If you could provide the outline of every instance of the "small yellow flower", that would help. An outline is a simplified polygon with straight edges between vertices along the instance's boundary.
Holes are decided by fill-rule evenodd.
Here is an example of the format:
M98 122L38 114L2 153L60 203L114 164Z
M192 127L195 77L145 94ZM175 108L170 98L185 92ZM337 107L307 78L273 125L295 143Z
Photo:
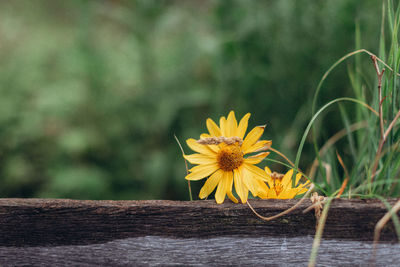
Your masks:
M232 110L227 117L220 117L220 127L212 120L209 117L206 122L209 134L201 134L201 139L209 139L215 143L202 144L193 139L187 139L188 146L199 154L186 155L185 157L191 164L200 164L190 169L190 173L185 178L188 180L199 180L208 177L198 196L203 199L210 195L216 187L215 199L218 204L223 203L226 195L237 204L237 200L232 193L232 187L234 182L236 192L243 204L247 202L249 189L254 197L266 198L269 189L265 183L268 178L268 174L254 164L260 163L270 152L264 152L250 157L244 158L246 154L252 153L271 144L271 141L264 140L260 141L259 140L264 131L264 126L259 126L250 131L244 139L247 128L250 113L247 113L238 124Z
M301 172L296 174L295 186L296 187L292 188L292 183L293 169L289 170L285 175L276 173L272 173L268 167L265 167L265 171L269 176L267 181L270 188L268 194L268 198L277 199L291 199L298 195L305 193L308 189L309 181L305 182L306 183L298 184L302 176Z

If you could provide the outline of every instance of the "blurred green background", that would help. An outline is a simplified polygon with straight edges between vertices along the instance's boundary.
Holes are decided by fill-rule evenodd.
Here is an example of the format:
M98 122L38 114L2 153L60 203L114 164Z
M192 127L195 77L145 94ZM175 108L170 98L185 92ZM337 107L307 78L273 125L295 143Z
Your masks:
M360 26L362 47L377 53L380 24L381 2L374 0L357 1L353 0L199 1L163 1L159 0L125 1L26 0L22 1L0 1L0 197L52 197L86 199L188 199L184 162L174 138L174 133L182 142L205 131L205 119L210 117L216 120L233 109L239 117L251 111L250 127L267 123L264 139L273 139L273 145L293 159L302 134L311 116L311 104L315 89L324 72L338 59L355 48L355 27ZM353 60L334 71L325 84L319 101L320 105L335 97L350 95L348 69L353 64ZM343 127L339 117L332 113L329 122L325 122L322 134L328 137ZM312 145L308 142L299 167L306 169L315 157ZM196 197L202 181L192 185Z

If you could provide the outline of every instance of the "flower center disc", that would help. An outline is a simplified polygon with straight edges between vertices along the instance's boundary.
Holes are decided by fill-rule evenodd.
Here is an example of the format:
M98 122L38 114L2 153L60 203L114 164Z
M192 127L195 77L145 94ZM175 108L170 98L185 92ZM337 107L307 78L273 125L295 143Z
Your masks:
M244 161L243 154L239 146L235 144L236 145L230 145L221 149L219 152L217 157L219 168L223 170L224 171L232 171L242 165L243 161Z

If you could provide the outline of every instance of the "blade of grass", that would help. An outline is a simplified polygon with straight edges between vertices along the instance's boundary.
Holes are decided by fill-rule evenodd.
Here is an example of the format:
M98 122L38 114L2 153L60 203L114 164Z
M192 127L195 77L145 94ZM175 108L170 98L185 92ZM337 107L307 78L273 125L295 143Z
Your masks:
M184 158L185 164L187 174L189 174L188 165L186 159L183 157L185 156L185 154L182 146L179 140L175 134L174 133L174 137L180 148L182 153L183 158ZM191 187L189 179L187 182L188 182L188 186L190 201L193 201Z
M326 142L321 148L319 151L319 156L322 157L327 150L331 147L339 140L345 136L346 136L348 131L353 132L364 128L368 126L367 122L363 121L362 122L358 122L353 124L349 126L349 130L343 129L338 132L331 137ZM315 158L312 165L310 169L309 175L311 179L313 179L318 162L317 163L318 158Z
M339 104L339 108L341 116L345 126L346 134L348 141L352 157L353 157L353 161L356 161L356 151L354 143L354 139L352 133L352 132L350 129L350 124L348 116L346 111L344 107L340 102ZM362 119L358 120L356 121L362 121L360 120Z
M328 211L331 203L332 202L332 198L328 198L326 202L325 203L317 229L314 239L310 256L308 266L310 267L314 267L316 264L316 260L318 253L319 247L321 242L323 231L326 221L328 215Z
M307 127L303 135L296 155L295 164L295 169L299 168L298 167L302 151L303 148L307 137L310 130L314 122L321 113L327 108L333 104L339 102L344 101L348 101L356 103L361 105L371 110L375 113L377 112L372 109L372 108L365 103L357 99L345 97L341 97L343 98L338 98L331 101L326 104L316 112L316 113L312 118L307 126ZM295 175L297 171L294 171L293 175Z

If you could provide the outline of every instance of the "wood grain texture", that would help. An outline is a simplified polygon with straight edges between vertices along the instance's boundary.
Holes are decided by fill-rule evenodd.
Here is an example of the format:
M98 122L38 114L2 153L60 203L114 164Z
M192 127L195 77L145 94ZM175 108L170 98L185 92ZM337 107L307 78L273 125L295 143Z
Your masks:
M96 244L81 246L30 247L0 247L0 266L130 266L279 266L290 267L307 266L313 240L312 236L293 237L217 237L204 239L192 238L179 239L167 237L148 236L116 240L102 244ZM373 266L372 251L372 242L344 240L330 240L322 240L317 259L317 266ZM399 266L400 258L400 244L383 243L379 245L375 259L375 266Z
M256 217L246 205L229 203L218 205L212 200L187 202L177 201L152 200L148 201L85 201L61 199L0 199L0 246L41 246L97 244L119 239L149 236L155 236L179 238L207 238L225 236L252 237L290 237L314 235L315 231L315 220L313 211L304 215L302 211L311 204L308 200L296 210L288 215L273 221L265 222ZM324 232L324 238L348 239L353 240L371 240L376 222L387 212L386 207L378 200L339 200L334 200L329 211L327 223ZM298 200L250 200L254 208L262 215L267 216L274 215L294 205ZM395 241L397 238L391 221L382 232L381 240ZM393 204L397 201L393 199L388 202Z

